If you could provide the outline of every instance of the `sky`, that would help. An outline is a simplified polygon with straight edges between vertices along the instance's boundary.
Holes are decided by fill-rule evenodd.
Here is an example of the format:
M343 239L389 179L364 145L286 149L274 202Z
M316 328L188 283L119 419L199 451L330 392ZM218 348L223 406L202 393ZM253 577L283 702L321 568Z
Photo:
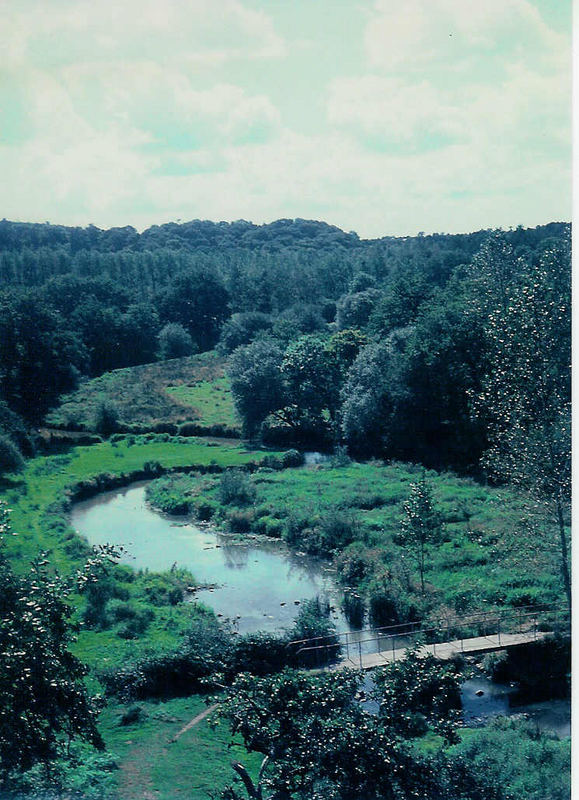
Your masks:
M0 217L16 220L105 227L132 225L140 230L152 224L199 219L263 222L295 217L323 220L366 238L436 232L458 232L571 220L571 0L98 0L0 0L2 32L0 49Z

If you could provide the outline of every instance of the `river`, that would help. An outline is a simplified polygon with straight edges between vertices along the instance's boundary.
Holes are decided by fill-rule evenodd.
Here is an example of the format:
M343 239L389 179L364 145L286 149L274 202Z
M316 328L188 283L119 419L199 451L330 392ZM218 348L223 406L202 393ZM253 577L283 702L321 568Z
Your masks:
M206 584L207 588L198 590L194 596L212 607L221 619L228 620L240 632L262 631L278 632L290 627L303 600L320 596L330 602L332 620L339 633L349 632L349 643L355 647L359 634L346 618L341 608L343 595L335 581L333 571L324 560L290 552L281 542L254 538L240 542L239 538L219 533L208 527L196 525L185 519L162 514L150 508L145 501L145 481L104 493L74 505L71 516L71 525L93 545L109 543L125 548L120 562L139 570L164 571L176 564L192 571L197 584ZM524 715L536 723L539 728L556 732L560 736L570 736L570 706L565 700L517 705L514 689L493 683L482 676L466 682L462 689L463 715L466 724L473 725L497 715Z

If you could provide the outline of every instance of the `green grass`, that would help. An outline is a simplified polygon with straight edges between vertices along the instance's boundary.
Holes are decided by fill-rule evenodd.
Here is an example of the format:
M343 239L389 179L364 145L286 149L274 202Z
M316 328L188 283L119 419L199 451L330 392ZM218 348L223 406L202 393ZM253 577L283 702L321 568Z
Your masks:
M158 461L164 468L197 465L239 466L261 459L266 453L246 449L239 443L148 434L135 437L130 436L91 446L74 447L61 454L36 458L27 462L24 474L2 479L2 498L8 502L14 536L7 537L6 548L15 569L22 571L40 550L47 550L52 563L61 573L69 574L83 563L84 555L63 511L62 501L69 486L105 473L127 475L142 468L147 461ZM205 707L201 698L191 697L160 703L142 703L146 718L136 726L120 726L119 719L126 707L113 703L103 711L98 726L121 767L116 774L122 799L152 797L164 800L176 798L206 798L233 780L230 761L238 758L254 771L258 760L239 747L228 748L231 736L224 723L214 729L205 720L171 744L170 738ZM175 649L193 620L213 613L200 604L182 603L177 605L152 606L155 615L145 633L134 640L121 639L114 627L105 630L83 629L70 649L93 670L86 679L90 692L103 691L94 670L135 661L145 653ZM139 607L145 606L145 588L157 579L151 573L134 576L126 569L116 583L128 594L127 601ZM72 599L79 605L74 617L77 621L84 602L78 596Z
M66 427L72 430L91 430L96 408L103 399L111 400L118 409L123 425L154 429L158 425L190 422L209 428L216 425L239 431L241 426L235 411L225 370L225 361L212 351L203 354L112 371L82 384L76 391L61 398L60 405L48 414L45 421L48 426Z
M62 503L69 488L80 481L88 481L100 474L127 475L142 468L147 461L157 461L165 468L194 465L207 466L214 464L223 467L247 464L263 457L264 453L247 450L241 444L199 439L149 435L135 437L125 437L115 442L104 442L93 446L75 447L60 455L40 457L28 461L23 475L3 479L2 496L9 508L13 535L6 539L6 551L17 571L24 571L39 551L47 551L52 564L61 574L70 574L84 563L87 550L69 524ZM73 651L90 666L103 666L103 652L108 665L116 664L149 648L161 649L174 647L192 622L203 610L199 605L188 603L176 606L164 605L153 607L155 616L147 631L134 642L120 639L115 630L82 630ZM119 581L129 601L140 607L146 604L146 588L152 578L148 574L136 578L120 573Z
M143 715L137 724L122 726L120 720L127 707L113 703L102 712L100 727L108 748L117 756L120 769L117 777L121 797L125 800L141 800L146 797L162 800L207 800L211 792L217 792L233 781L234 773L230 766L230 761L239 760L255 775L262 757L247 752L241 745L230 746L231 736L227 725L222 722L214 728L206 718L174 741L170 741L187 723L206 708L202 698L194 696L160 703L139 702Z
M430 471L426 475L432 485L435 502L445 522L442 542L428 546L426 606L431 610L461 614L476 612L491 606L516 605L537 602L554 602L564 599L558 573L555 529L529 505L525 496L509 489L489 488L448 473L440 474ZM260 470L250 477L256 494L254 503L243 508L244 518L249 519L253 531L286 535L288 519L297 514L312 528L338 510L359 523L355 536L364 546L368 564L366 576L357 584L364 590L375 579L387 586L391 569L410 573L411 592L417 593L418 573L413 553L400 539L403 504L409 494L410 484L420 478L423 468L411 465L369 462L334 468L328 465L284 470L279 472ZM205 476L196 489L189 487L189 495L195 496L197 505L205 504L216 508L215 520L226 528L236 515L235 507L221 503L218 478ZM195 484L195 478L189 477L183 485Z
M190 383L167 387L166 391L168 395L182 405L189 407L193 410L195 420L207 427L222 424L232 429L240 430L241 426L239 417L235 409L232 396L228 377L224 374L211 380L199 380Z
M36 458L28 461L22 475L4 480L2 494L12 511L11 515L14 530L18 532L18 537L8 541L9 549L20 550L19 555L30 558L41 549L51 549L57 567L65 566L61 561L62 537L53 530L46 531L45 513L53 503L63 500L67 488L82 480L89 480L100 474L107 473L117 475L142 469L147 461L157 461L165 468L195 465L239 466L259 459L265 454L248 450L241 444L194 438L181 438L160 434L137 437L125 437L115 443L109 441L90 446L74 447L64 454Z

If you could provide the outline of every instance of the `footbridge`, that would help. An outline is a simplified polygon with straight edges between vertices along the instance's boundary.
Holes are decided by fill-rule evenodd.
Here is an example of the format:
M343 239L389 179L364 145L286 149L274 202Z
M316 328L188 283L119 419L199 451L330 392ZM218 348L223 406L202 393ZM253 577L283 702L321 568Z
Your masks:
M458 654L471 655L492 651L497 651L538 641L556 633L570 635L570 613L566 603L547 606L511 608L470 615L441 617L437 619L338 633L334 635L293 641L287 644L302 667L336 669L350 668L369 669L400 659L409 648L417 647L419 652L432 655L440 659L450 659Z

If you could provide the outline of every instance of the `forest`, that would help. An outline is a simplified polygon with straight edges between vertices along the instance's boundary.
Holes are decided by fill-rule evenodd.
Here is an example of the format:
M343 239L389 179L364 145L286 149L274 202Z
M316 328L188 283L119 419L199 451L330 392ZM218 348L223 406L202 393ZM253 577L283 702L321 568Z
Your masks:
M381 711L369 716L358 702L366 690L358 672L305 673L287 645L294 640L337 636L322 601L303 601L292 628L279 635L261 631L235 636L214 614L210 600L184 602L196 576L179 564L166 571L133 570L121 562L112 531L106 547L95 550L71 529L70 512L75 501L146 478L148 505L165 513L184 515L238 538L261 537L328 563L345 595L344 612L352 624L402 625L481 612L570 605L571 226L564 221L528 228L365 240L323 222L284 219L267 225L200 221L153 226L143 231L0 221L0 445L2 625L0 632L0 793L9 798L123 800L143 795L143 784L125 785L130 747L202 775L205 752L210 786L169 785L157 774L155 796L269 800L438 798L515 800L568 797L568 743L505 719L470 731L458 724L460 682L472 665L418 658L415 651L378 673L372 693ZM568 693L568 649L562 637L550 668L540 646L534 656L559 698ZM185 749L182 722L202 711L204 702L220 708L192 750ZM485 669L525 685L530 679L516 658L487 657ZM179 741L168 754L155 737L155 719L170 727ZM328 459L316 468L304 467L304 451ZM338 638L331 638L330 656L339 652Z

